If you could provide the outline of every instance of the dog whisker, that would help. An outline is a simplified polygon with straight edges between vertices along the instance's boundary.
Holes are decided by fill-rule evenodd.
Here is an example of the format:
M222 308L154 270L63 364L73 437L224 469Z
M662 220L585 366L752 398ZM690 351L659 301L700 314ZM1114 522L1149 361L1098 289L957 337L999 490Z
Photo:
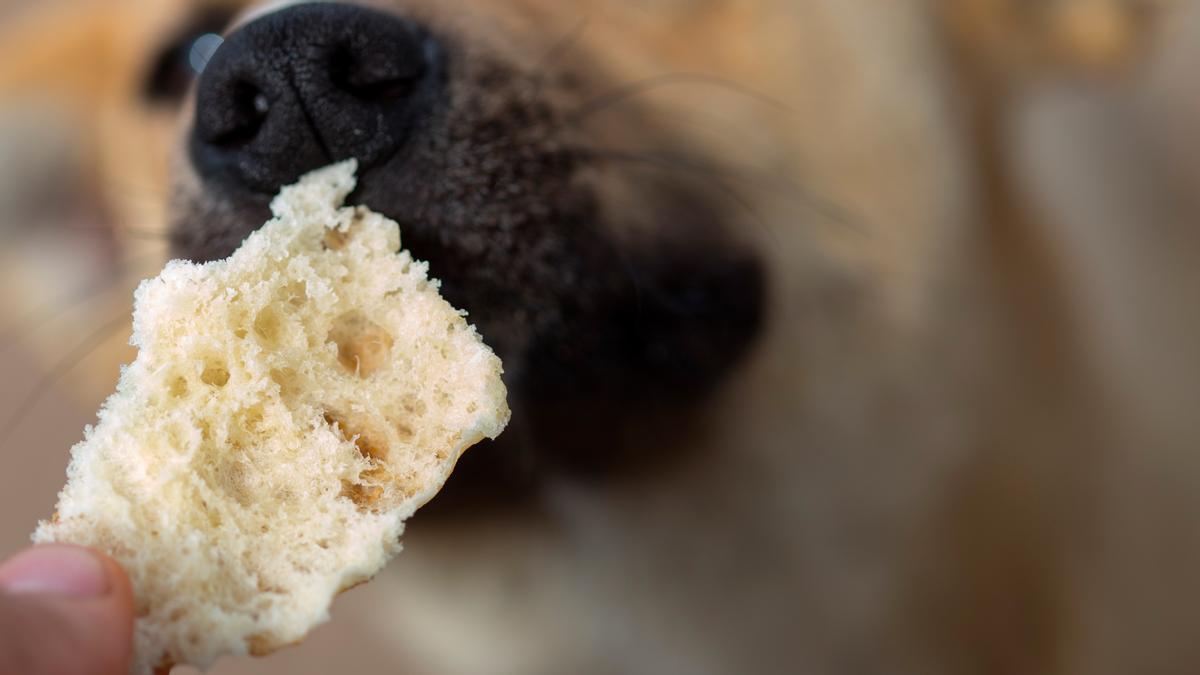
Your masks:
M65 231L86 234L91 233L100 236L107 234L116 234L138 240L147 241L167 242L169 238L167 233L148 229L123 226L114 227L82 225L67 225L60 228Z
M543 56L537 61L536 74L533 80L531 97L535 99L540 97L544 88L551 80L548 66L560 60L576 46L585 32L590 22L590 16L584 16L565 34L553 43Z
M562 37L555 41L542 57L538 61L540 66L538 71L544 71L547 64L551 64L561 59L575 47L580 41L591 21L591 16L584 16L571 27Z
M19 428L20 424L37 403L50 389L74 368L108 340L130 325L130 316L127 312L110 320L90 333L66 355L55 364L36 384L11 414L8 420L0 431L0 447L6 446L13 433Z
M6 349L21 341L31 333L62 315L87 302L116 288L121 281L136 273L144 264L158 260L162 257L156 253L140 256L124 261L116 273L108 273L81 288L75 289L64 297L57 299L17 320L14 327L0 335L0 350Z
M168 193L164 186L147 182L125 179L127 180L116 180L112 181L112 186L117 190L126 195L138 198L145 198L157 200L164 198Z
M618 86L585 102L568 115L568 123L577 125L592 116L630 99L665 87L690 84L714 87L747 98L784 113L792 114L796 112L781 100L719 76L705 73L677 72L652 76Z
M846 207L803 188L795 183L748 168L723 166L679 155L589 148L579 148L578 152L584 156L603 161L638 163L666 170L676 170L714 181L716 186L730 198L742 203L752 212L749 201L728 186L721 178L734 178L748 183L753 187L773 190L794 197L804 206L832 222L849 228L861 234L868 234L872 231L869 224L850 214ZM767 228L768 232L774 237L774 232Z
M655 155L630 152L592 149L580 149L579 152L586 157L595 160L636 164L660 170L683 172L710 185L739 207L746 211L773 241L778 241L777 235L760 212L753 207L748 200L726 183L719 172L713 170L709 167L704 167L685 162L674 161L669 158Z

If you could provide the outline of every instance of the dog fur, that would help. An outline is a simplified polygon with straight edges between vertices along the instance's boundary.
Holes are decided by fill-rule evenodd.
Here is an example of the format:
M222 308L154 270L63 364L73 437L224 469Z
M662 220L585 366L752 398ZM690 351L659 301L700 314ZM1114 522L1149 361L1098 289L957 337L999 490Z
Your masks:
M1114 78L1137 62L1150 30L1148 4L1121 0L864 2L809 0L603 2L382 0L370 4L426 24L445 37L462 69L450 82L465 148L502 167L529 148L583 148L568 163L528 165L532 196L548 204L580 189L602 235L653 278L702 278L705 269L750 259L761 273L761 313L740 320L754 329L725 347L737 353L691 380L644 400L597 388L599 374L568 396L558 383L524 401L528 423L455 488L446 501L467 504L413 522L402 561L371 586L394 600L379 603L375 629L421 672L562 672L1063 673L1188 672L1196 645L1194 503L1193 427L1184 419L1195 388L1175 383L1145 405L1138 392L1180 379L1096 336L1130 320L1096 305L1105 281L1086 250L1033 199L1011 127L1037 89L1067 77ZM186 160L190 103L181 102L170 221L176 252L205 258L225 253L260 215L208 188ZM494 282L511 293L535 279L530 306L555 305L592 289L560 282L574 261L549 258L538 272ZM454 221L435 201L463 198L444 165L427 172L449 186L411 218L416 240L423 220L470 231L496 202L469 202ZM521 355L526 334L479 309L484 333ZM481 279L449 277L446 288L471 306ZM586 370L586 363L528 363L514 355L512 369ZM1153 314L1154 335L1195 335L1194 324L1172 330ZM485 501L470 500L491 477L506 487ZM537 204L517 199L498 217L533 211ZM1165 257L1145 254L1134 273Z

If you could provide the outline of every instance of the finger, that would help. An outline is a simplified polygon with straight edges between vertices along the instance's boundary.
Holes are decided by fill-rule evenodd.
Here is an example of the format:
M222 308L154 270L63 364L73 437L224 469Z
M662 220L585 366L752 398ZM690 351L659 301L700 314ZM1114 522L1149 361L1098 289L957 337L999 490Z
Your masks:
M127 578L117 563L98 552L75 546L49 545L28 549L0 565L0 675L126 675L130 664L133 615L132 596Z

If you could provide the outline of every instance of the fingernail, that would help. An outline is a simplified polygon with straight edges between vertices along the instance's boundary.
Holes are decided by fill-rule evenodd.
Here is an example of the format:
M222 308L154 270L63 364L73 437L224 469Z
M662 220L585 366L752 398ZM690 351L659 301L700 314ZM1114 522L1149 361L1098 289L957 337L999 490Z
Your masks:
M47 594L78 598L90 598L102 596L109 591L109 582L106 568L98 557L86 549L80 547L59 545L45 545L26 550L0 565L0 590L16 594Z

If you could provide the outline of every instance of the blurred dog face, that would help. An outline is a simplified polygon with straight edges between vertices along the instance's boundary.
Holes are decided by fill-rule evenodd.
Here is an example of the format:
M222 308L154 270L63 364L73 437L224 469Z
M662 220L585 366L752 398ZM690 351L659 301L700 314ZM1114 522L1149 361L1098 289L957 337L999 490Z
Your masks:
M346 3L157 2L148 4L186 9L155 28L158 51L137 62L145 106L180 120L168 227L173 253L200 261L224 256L267 217L270 195L308 170L354 155L360 161L360 185L350 198L400 221L404 240L506 361L515 418L499 445L472 449L447 487L451 501L501 487L504 496L535 495L532 509L413 524L405 561L371 586L387 609L372 628L432 669L450 672L794 672L797 662L816 672L1068 672L1097 653L1096 611L1071 594L1084 556L1076 533L1098 522L1096 437L1071 352L1057 343L1058 313L1046 311L1056 257L1034 255L1019 235L1039 227L1015 202L996 127L1015 84L1051 69L1121 64L1138 42L1142 0L978 0L890 3L807 0L603 2L404 0ZM649 465L662 469L650 480L586 481ZM677 73L723 71L730 79Z
M350 198L401 222L405 247L429 263L448 300L465 310L504 361L522 440L540 448L572 448L547 453L536 461L557 467L597 469L618 457L609 434L616 417L682 407L708 391L741 356L757 333L765 289L756 254L737 239L742 217L684 166L670 167L674 139L635 104L619 105L622 91L604 72L603 60L575 50L569 35L546 33L533 6L507 5L497 17L478 7L454 7L447 3L395 2L372 8L354 4L304 3L261 9L235 27L208 62L198 82L170 226L175 254L198 261L224 257L269 216L268 202L278 189L310 170L352 156L359 160L359 187ZM531 479L528 456L503 447L484 449L476 455L505 463L525 456L524 470L487 466L486 474ZM654 148L658 154L638 155L637 148Z

